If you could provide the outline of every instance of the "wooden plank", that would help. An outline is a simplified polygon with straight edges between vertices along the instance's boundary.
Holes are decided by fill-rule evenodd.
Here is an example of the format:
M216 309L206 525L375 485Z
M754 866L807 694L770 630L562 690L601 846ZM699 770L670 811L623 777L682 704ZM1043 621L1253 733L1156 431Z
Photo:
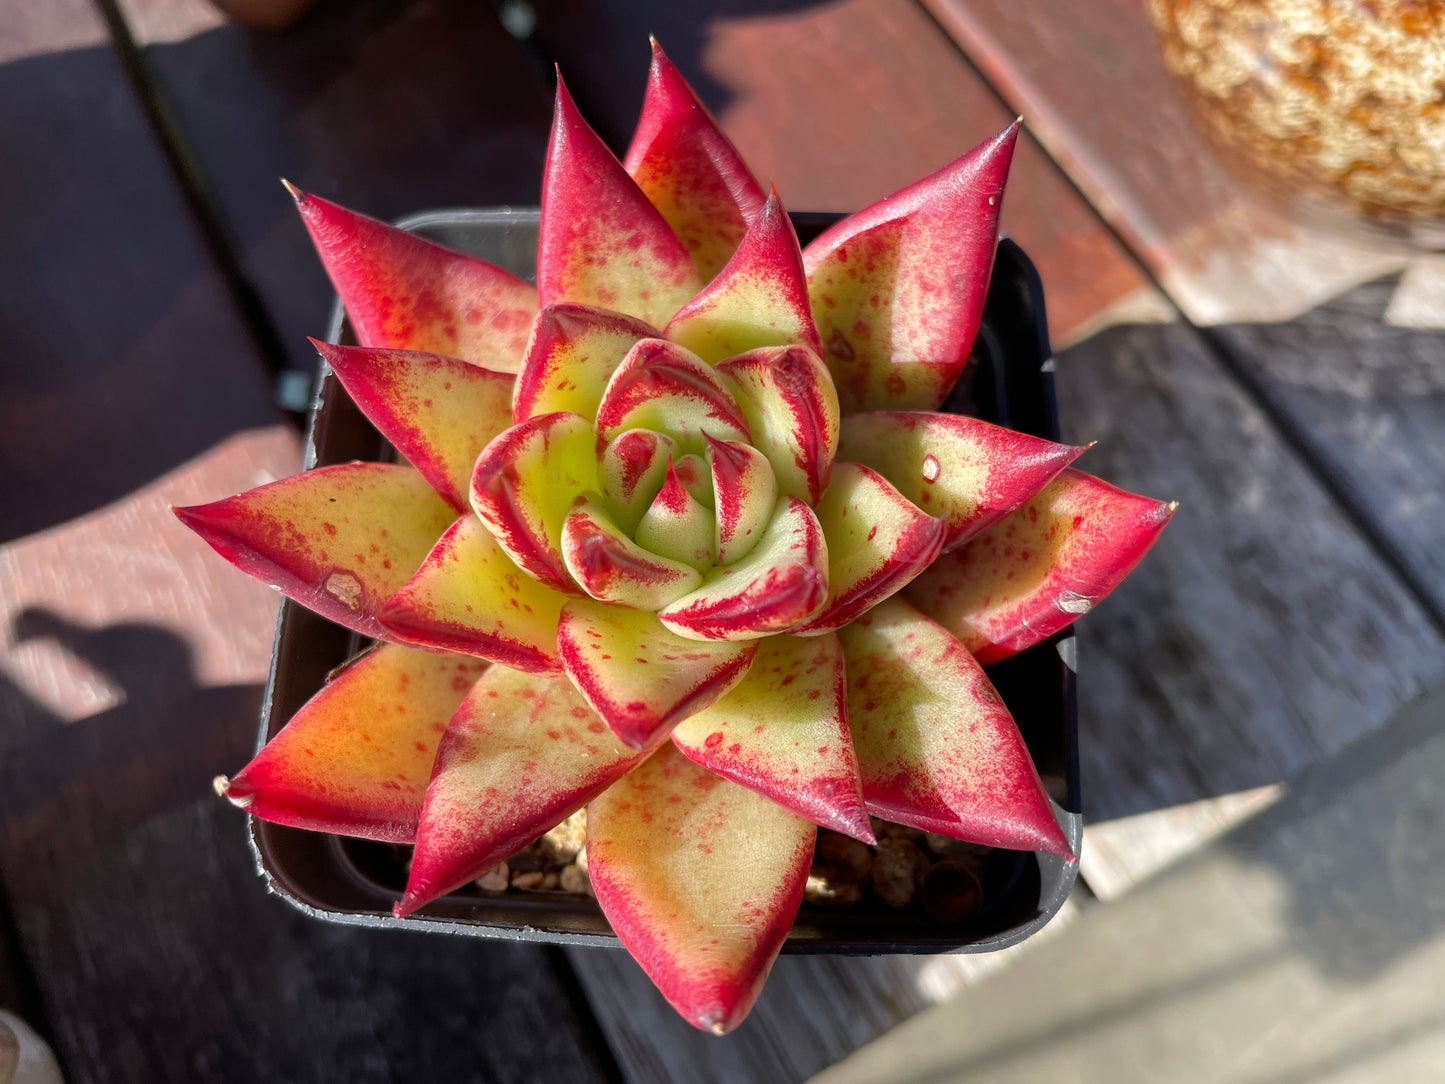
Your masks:
M500 26L491 6L466 0L426 0L404 5L376 0L365 3L324 5L284 34L219 23L205 0L121 0L123 10L179 132L210 187L215 206L234 236L244 267L258 289L293 364L310 372L317 360L305 336L321 333L333 293L278 177L382 219L439 207L536 204L550 119L550 93L540 68Z
M647 34L656 33L683 74L690 79L760 178L774 180L787 205L800 210L849 211L859 208L938 168L1014 119L921 10L885 0L857 0L794 11L698 19L696 11L679 5L553 0L539 5L538 41L559 63L582 108L614 147L623 148L637 119L648 62ZM1051 330L1060 341L1074 337L1105 308L1138 289L1142 281L1132 264L1029 138L1023 139L1014 162L1003 215L1003 227L1031 253L1049 290Z
M740 1028L722 1041L691 1027L669 1006L633 960L622 951L569 950L568 958L597 1010L626 1078L634 1084L667 1084L683 1080L700 1084L788 1084L809 1078L881 1036L914 1015L944 1001L1064 931L1077 918L1078 907L1070 900L1046 928L1027 942L995 954L974 955L848 957L784 956L777 961L755 1008Z
M1332 502L1188 328L1177 325L1115 327L1058 355L1057 381L1066 437L1101 441L1080 464L1125 487L1181 500L1181 511L1147 559L1114 596L1079 624L1081 748L1089 819L1118 817L1275 783L1378 726L1392 711L1431 685L1442 671L1442 641L1425 614Z
M292 472L299 464L299 441L280 426L239 437L107 510L0 549L0 862L20 932L72 1081L191 1081L196 1079L597 1081L607 1079L608 1054L593 1039L544 949L329 927L267 898L256 876L241 815L210 793L209 778L245 762L252 750L275 613L275 594L223 564L169 514L168 505L209 499Z
M0 144L6 148L0 187L0 321L6 332L0 375L0 500L0 539L13 538L62 521L121 496L235 431L277 421L269 380L219 275L211 265L106 40L105 28L87 0L60 0L50 5L11 5L0 25Z
M1382 324L1394 281L1371 281L1405 266L1403 254L1365 248L1276 217L1224 169L1192 125L1186 105L1168 78L1143 6L1130 0L1091 0L1062 6L1041 0L923 0L1015 106L1025 111L1044 145L1150 266L1173 301L1198 324L1227 325L1220 339L1235 355L1242 374L1407 578L1441 623L1445 621L1445 397L1435 361L1445 347L1445 335L1396 332Z

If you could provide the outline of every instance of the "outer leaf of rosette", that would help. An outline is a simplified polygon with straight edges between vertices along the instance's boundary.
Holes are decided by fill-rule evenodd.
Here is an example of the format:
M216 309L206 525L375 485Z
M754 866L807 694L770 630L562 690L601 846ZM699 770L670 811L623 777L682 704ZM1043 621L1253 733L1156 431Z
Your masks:
M602 307L640 318L653 326L663 327L675 311L701 288L702 280L687 249L595 132L584 122L559 75L552 132L543 181L537 275L541 305L572 302Z
M800 903L817 833L812 823L767 798L698 767L670 746L666 746L589 805L587 853L591 885L616 934L674 1008L694 1026L721 1035L736 1027L750 1010L786 937Z
M538 304L535 287L483 260L448 249L289 186L314 245L344 305L359 342L367 346L422 351L472 362L500 372L516 373Z
M384 605L418 567L456 513L412 467L398 464L352 463L314 469L211 504L172 510L228 561L306 607L339 624L375 639L394 639L377 618Z
M749 441L749 429L729 388L710 366L682 346L660 339L646 339L637 343L611 376L595 419L598 439L609 442L627 429L644 428L669 435L681 452L702 454L705 450L705 434L720 439Z
M1019 128L1016 124L931 175L850 216L815 239L804 252L811 301L828 366L832 370L844 413L878 409L936 409L945 399L967 361L983 308L995 253L1003 191Z
M756 652L755 643L702 643L677 636L663 626L654 614L580 600L567 604L559 626L558 646L567 674L585 698L625 744L638 749L665 735L674 725L717 701L744 678Z
M471 505L503 550L519 567L547 586L574 595L578 590L567 571L560 549L562 527L578 494L598 487L597 449L592 422L577 414L559 412L533 417L503 432L489 443L476 462L471 485Z
M584 702L564 675L528 675L505 667L492 667L483 675L454 714L440 745L420 818L408 884L395 912L403 916L473 879L562 821L636 765L645 755L623 746Z
M714 280L675 314L666 329L666 337L690 349L711 364L747 351L764 346L804 345L816 352L822 350L809 303L807 285L796 233L774 190L734 255Z
M718 364L716 371L724 376L753 436L752 443L769 456L780 490L815 505L826 489L838 445L840 412L837 394L828 371L814 351L795 346L753 350Z
M831 485L816 509L828 545L830 594L827 605L817 616L796 630L803 635L838 629L906 586L939 556L945 535L946 521L930 517L900 495L880 474L860 464L841 462L835 463Z
M661 623L680 636L696 640L750 640L790 630L815 616L828 601L828 552L823 532L813 511L799 499L785 495L779 499L761 539L747 556L731 565L715 567L699 588L659 611Z
M884 602L838 633L845 651L848 681L848 717L869 812L881 818L983 845L1048 852L1072 859L1072 852L1056 819L1018 728L978 663L960 642L901 598Z
M702 574L691 565L651 553L628 537L603 507L601 500L588 493L578 497L564 523L561 536L561 553L573 580L591 597L601 601L652 612L693 590L702 580Z
M957 636L982 663L989 664L1040 642L1091 610L1127 576L1156 541L1177 506L1130 493L1071 468L1062 472L1032 499L936 563L908 588L909 601Z
M400 843L412 843L437 747L454 711L487 666L479 660L415 650L397 645L383 645L353 662L331 679L234 778L217 780L218 789L233 803L265 821L318 831Z
M488 442L511 425L511 400L515 377L460 360L419 352L326 344L312 340L354 401L379 430L457 511L467 510L471 475L476 459Z
M956 547L1030 498L1087 449L1058 444L969 417L947 414L878 411L853 414L842 420L839 456L874 468L908 500L931 515L944 517L947 524L944 551Z
M537 315L516 382L511 419L518 423L537 415L566 410L593 419L609 378L633 345L640 339L659 336L657 330L642 320L604 309L573 303L559 303L548 306Z
M625 168L688 249L704 281L710 280L728 262L767 198L741 157L654 39L652 64L641 117L625 159Z
M744 679L718 702L680 723L672 733L673 743L695 763L773 799L818 824L871 843L875 841L864 802L846 712L846 678L843 648L835 635L802 638L783 635L758 640L758 654Z
M559 614L568 597L533 579L513 563L476 516L466 513L441 537L416 574L395 594L381 614L381 621L395 639L431 649L474 655L521 670L535 672L560 669L555 642Z

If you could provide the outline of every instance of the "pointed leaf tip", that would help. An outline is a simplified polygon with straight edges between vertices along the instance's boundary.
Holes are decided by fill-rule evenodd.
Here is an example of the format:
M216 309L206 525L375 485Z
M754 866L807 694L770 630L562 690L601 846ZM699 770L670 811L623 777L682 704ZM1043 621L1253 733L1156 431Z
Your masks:
M554 107L554 117L543 181L537 268L538 290L544 306L567 301L599 306L639 318L660 328L702 283L686 247L577 109L563 81L559 77Z
M279 181L298 205L304 203L308 198L308 194L283 176Z
M844 411L887 409L936 409L944 400L966 364L982 312L997 244L998 220L1018 129L1013 125L941 169L830 227L804 250L810 296L827 361L834 374Z
M696 94L654 39L652 61L643 108L623 165L687 248L704 282L710 279L724 266L764 204L766 194Z

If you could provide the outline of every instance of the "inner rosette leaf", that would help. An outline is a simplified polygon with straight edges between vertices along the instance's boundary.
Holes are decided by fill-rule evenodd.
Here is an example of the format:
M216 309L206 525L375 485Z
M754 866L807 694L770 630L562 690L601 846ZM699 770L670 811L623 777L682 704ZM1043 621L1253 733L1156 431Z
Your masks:
M694 498L678 477L673 464L669 461L665 480L637 528L636 541L652 553L684 563L703 573L715 563L717 551L716 534L716 518L711 510Z
M643 428L663 433L674 439L683 452L700 454L705 451L704 432L715 438L751 442L748 426L728 388L708 364L681 346L661 339L645 339L635 345L612 375L598 410L596 423L598 439L609 442L626 429Z
M574 580L594 599L654 612L689 592L701 584L702 574L691 565L650 552L633 541L612 518L595 495L585 493L577 499L563 526L561 543L564 561Z
M503 432L490 443L477 460L471 486L472 507L505 552L517 565L548 586L575 594L576 589L560 553L561 530L576 497L585 490L594 492L598 485L598 464L592 424L581 415L559 412L530 419Z

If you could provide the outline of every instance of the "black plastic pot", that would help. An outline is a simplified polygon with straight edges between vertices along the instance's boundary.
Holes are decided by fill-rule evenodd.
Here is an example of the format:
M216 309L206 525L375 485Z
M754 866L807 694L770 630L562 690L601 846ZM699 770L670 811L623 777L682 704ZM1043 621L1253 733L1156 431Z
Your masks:
M403 920L390 914L404 881L404 867L395 848L270 824L251 818L250 837L258 868L270 891L314 917L347 925L397 927L483 937L593 945L617 945L606 919L590 897L548 892L514 892L491 896L463 889ZM839 908L803 904L783 951L852 954L991 951L1017 943L1045 925L1065 901L1077 874L1077 865L1046 855L997 850L984 862L982 904L964 921L946 924L929 919L920 906L899 912L881 903ZM1041 282L1019 246L1001 240L971 377L963 379L945 409L979 416L1028 433L1059 438ZM1081 840L1072 631L1068 630L989 669L990 676L1015 716L1075 852ZM365 646L360 638L289 601L282 602L259 740L262 745L322 686L328 673ZM412 216L398 224L438 242L485 258L523 276L533 275L539 214L533 210L447 210ZM395 455L323 364L312 411L305 466L389 458ZM792 216L804 244L838 216L801 214ZM329 341L351 341L338 303L328 332Z

